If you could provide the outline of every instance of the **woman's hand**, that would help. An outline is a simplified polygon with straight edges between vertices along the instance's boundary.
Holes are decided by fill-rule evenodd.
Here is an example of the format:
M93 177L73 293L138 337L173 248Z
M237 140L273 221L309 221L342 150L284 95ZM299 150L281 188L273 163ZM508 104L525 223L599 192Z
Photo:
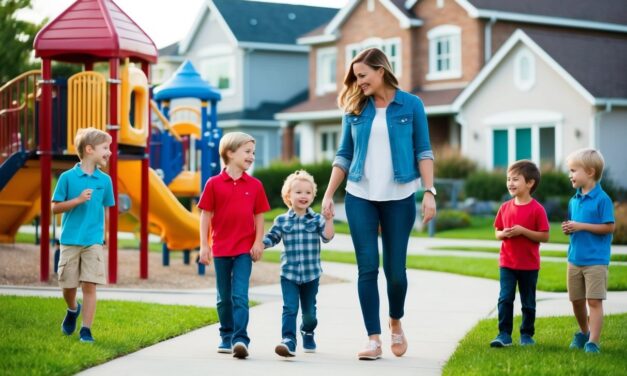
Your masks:
M435 197L430 193L426 192L424 193L421 207L421 211L423 216L423 224L427 224L436 214L436 204Z
M322 205L321 209L322 213L321 214L326 218L332 218L335 216L333 199L331 198L324 197L322 201Z

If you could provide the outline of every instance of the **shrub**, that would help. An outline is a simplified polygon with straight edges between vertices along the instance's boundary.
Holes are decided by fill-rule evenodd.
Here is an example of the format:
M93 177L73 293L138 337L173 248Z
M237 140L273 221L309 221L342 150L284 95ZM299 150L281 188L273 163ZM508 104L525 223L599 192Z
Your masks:
M483 171L478 171L469 175L466 180L464 189L466 197L471 197L480 200L502 201L507 194L506 181L506 176L504 172L500 171L491 172Z
M461 155L460 150L449 148L443 148L435 153L435 161L434 168L436 177L439 178L464 179L477 170L477 164L472 160Z
M613 244L627 244L627 202L615 203L615 230L613 236Z
M269 202L272 208L285 207L281 195L281 189L287 176L298 169L303 169L309 172L313 176L317 186L317 194L314 203L320 203L328 185L329 180L332 168L331 162L326 162L315 164L304 165L298 162L279 162L271 164L268 168L255 169L254 176L263 183ZM335 198L344 198L344 184L341 184L336 193Z
M564 197L568 199L574 195L575 191L572 187L568 175L564 172L553 170L543 171L540 179L540 183L533 195L537 200L543 202L551 199L562 202ZM560 198L559 200L555 198Z
M470 215L464 211L446 209L438 211L436 219L436 232L452 229L469 227L471 223Z

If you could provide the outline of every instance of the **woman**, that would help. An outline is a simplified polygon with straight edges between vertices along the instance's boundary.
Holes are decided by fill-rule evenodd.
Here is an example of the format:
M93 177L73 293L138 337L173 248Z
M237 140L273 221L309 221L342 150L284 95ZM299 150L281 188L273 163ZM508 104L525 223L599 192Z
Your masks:
M360 360L373 360L381 357L381 327L379 315L378 272L379 267L378 236L380 227L383 247L383 268L387 283L387 292L389 303L389 326L391 330L391 350L397 356L401 356L407 351L407 342L400 321L404 314L404 303L407 289L406 266L407 245L416 214L414 194L418 187L420 177L426 190L422 203L423 223L430 221L436 213L435 192L433 185L433 154L431 149L424 106L419 98L398 88L398 82L384 53L380 49L372 48L363 51L354 58L345 77L344 86L338 98L339 106L344 109L341 143L336 155L329 183L323 199L322 208L324 214L334 214L333 194L347 175L345 206L358 266L358 292L363 317L369 339L367 346L357 354Z

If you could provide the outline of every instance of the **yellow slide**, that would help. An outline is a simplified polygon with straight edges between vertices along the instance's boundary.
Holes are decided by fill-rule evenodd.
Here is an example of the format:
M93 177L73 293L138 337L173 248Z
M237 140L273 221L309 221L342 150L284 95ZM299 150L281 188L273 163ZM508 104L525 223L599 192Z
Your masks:
M0 193L0 243L13 243L17 232L19 228L23 223L31 221L40 211L40 200L41 196L40 187L41 183L39 162L29 161L23 168L19 169Z
M189 211L182 205L159 177L154 170L149 169L149 221L152 228L157 227L161 230L160 236L166 243L169 249L176 250L193 249L199 247L199 216ZM141 188L141 161L119 161L119 191L128 194L131 200L131 212L136 218L140 218Z

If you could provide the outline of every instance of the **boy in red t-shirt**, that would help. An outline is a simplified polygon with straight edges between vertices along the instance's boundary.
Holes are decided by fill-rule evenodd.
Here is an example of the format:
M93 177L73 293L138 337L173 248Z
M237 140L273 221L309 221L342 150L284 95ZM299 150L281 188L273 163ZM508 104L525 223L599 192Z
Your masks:
M248 347L250 340L247 333L247 326L249 317L248 296L249 281L252 268L252 262L260 259L264 249L263 241L264 229L263 213L270 209L263 186L260 181L246 174L255 159L255 141L253 137L241 132L231 132L222 137L219 147L219 153L226 166L220 174L212 177L207 181L197 206L201 209L200 222L200 262L207 266L213 258L216 277L217 293L217 309L220 322L220 332L221 342L218 346L218 352L230 354L237 358L243 359L248 356ZM207 236L211 234L211 246Z
M502 204L496 216L494 223L496 238L502 241L500 256L500 292L498 302L499 335L490 343L490 347L503 347L512 345L513 317L513 307L517 283L522 305L522 318L520 344L524 346L536 344L533 338L535 330L536 287L540 265L539 243L549 241L549 223L545 210L531 195L539 185L540 179L540 172L533 162L526 160L516 162L509 167L507 173L507 187L512 199Z

